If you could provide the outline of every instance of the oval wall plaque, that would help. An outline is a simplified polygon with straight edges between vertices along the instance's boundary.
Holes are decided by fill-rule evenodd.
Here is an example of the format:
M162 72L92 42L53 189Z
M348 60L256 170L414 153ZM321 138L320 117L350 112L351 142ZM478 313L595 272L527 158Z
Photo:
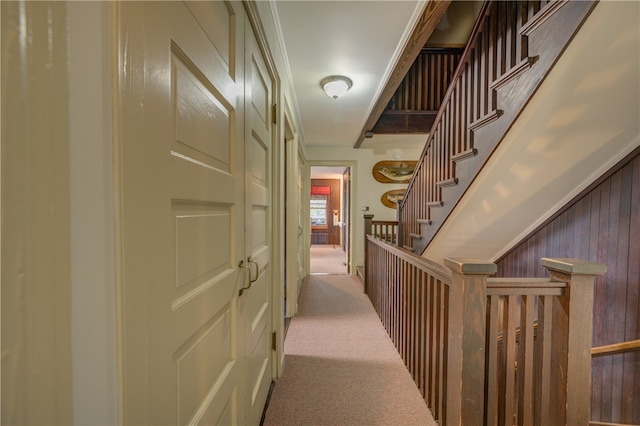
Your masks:
M417 161L380 161L373 166L372 173L375 180L382 183L408 183L410 180L417 164Z
M386 192L382 195L381 200L382 204L390 208L397 209L398 203L402 201L406 191L406 189L398 189L392 190Z

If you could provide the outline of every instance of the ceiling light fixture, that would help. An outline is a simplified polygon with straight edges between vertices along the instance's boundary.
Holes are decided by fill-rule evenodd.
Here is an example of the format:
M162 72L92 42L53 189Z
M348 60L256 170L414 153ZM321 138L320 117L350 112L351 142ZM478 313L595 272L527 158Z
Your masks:
M321 86L322 88L328 96L334 99L337 99L345 94L352 86L352 80L344 76L339 76L335 75L326 78L321 81Z

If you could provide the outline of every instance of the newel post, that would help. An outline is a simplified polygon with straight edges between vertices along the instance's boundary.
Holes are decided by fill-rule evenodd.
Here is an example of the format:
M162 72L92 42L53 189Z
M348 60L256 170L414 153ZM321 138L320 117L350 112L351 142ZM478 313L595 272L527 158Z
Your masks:
M370 262L368 250L368 245L367 236L372 234L372 224L374 216L373 214L363 214L364 222L364 249L363 247L364 255L364 272L363 276L364 280L364 290L365 294L369 294L368 288L367 271L367 263Z
M448 333L448 352L446 376L447 389L446 394L446 425L483 425L484 407L485 334L486 328L486 283L487 277L496 273L497 269L496 264L474 260L445 258L445 265L453 272L449 292Z
M550 398L549 417L561 420L558 424L577 425L586 425L590 422L592 329L593 323L593 301L595 276L606 274L607 266L603 264L591 263L569 258L559 259L541 258L542 266L549 270L551 279L567 282L565 294L555 299L552 316L552 368L551 372L552 394ZM562 420L566 412L566 419Z
M367 235L371 235L372 229L372 224L374 216L373 214L363 214L364 222L364 232L365 240L366 242L366 237Z

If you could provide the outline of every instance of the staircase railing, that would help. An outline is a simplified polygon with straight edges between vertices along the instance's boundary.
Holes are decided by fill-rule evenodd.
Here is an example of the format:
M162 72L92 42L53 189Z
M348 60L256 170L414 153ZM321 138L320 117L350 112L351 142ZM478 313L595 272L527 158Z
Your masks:
M373 220L374 215L369 215L370 221L370 225L368 228L368 234L373 236L384 241L395 245L397 244L398 230L398 221L379 221Z
M494 263L452 259L445 259L445 267L368 235L365 271L365 290L436 420L442 425L555 424L588 424L590 416L590 387L593 292L595 276L606 273L606 266L572 259L542 259L542 265L550 271L551 279L488 278L498 269Z
M525 0L521 1L486 1L483 6L467 46L439 110L406 193L398 208L400 227L399 245L418 253L422 253L536 90L584 20L595 3L591 1L564 1Z

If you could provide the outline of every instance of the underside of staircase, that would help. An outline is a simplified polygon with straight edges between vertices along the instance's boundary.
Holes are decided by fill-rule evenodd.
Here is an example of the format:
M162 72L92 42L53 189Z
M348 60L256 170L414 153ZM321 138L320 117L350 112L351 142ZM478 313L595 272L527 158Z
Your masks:
M637 82L633 70L598 84L593 77L605 75L608 69L620 69L627 57L617 34L606 30L612 19L624 26L624 12L605 4L581 2L487 2L479 18L468 45L430 133L422 155L399 211L400 245L437 262L450 255L495 260L638 145L637 120L633 110L615 111L619 103L634 105Z

